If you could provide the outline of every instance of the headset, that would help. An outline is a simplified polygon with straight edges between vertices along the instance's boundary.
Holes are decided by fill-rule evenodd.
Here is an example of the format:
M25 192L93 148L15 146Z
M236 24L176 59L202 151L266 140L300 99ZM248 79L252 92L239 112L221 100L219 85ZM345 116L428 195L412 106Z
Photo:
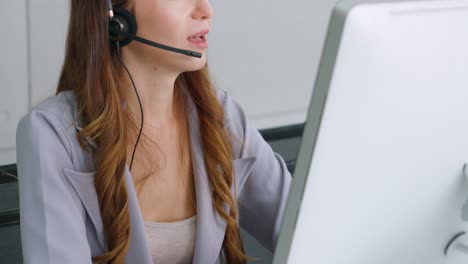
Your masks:
M138 136L134 146L129 169L131 173L135 152L142 132L144 120L142 104L132 77L128 69L122 61L120 53L120 48L127 45L134 40L150 46L177 53L194 57L201 58L202 54L194 51L186 50L165 45L137 36L137 26L135 16L128 11L119 7L113 7L112 0L107 0L108 16L109 17L108 24L108 36L111 43L115 44L119 61L126 71L130 79L138 100L141 116L141 124Z

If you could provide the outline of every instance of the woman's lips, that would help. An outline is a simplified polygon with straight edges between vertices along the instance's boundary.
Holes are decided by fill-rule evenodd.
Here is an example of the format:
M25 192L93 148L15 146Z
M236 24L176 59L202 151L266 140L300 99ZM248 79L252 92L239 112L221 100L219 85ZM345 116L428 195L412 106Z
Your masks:
M204 31L199 32L189 37L188 40L191 43L201 49L205 49L208 47L208 43L207 38L208 30L204 30Z
M194 37L189 39L189 42L201 49L206 49L208 47L208 43L206 39L203 37Z

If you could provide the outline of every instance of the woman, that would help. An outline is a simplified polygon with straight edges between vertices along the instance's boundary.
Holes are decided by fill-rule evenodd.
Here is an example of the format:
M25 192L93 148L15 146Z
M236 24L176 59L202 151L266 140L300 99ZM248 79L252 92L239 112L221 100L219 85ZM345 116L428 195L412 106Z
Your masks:
M113 14L104 0L86 1L72 0L65 60L56 93L39 104L19 122L17 133L17 160L20 189L21 229L24 263L31 263L196 263L201 264L222 263L245 263L248 258L244 253L239 232L240 225L270 250L274 251L291 180L283 159L274 153L255 128L250 125L240 106L227 93L212 88L206 63L206 41L212 14L208 0L115 0L112 4L135 15L139 36L169 45L202 53L201 59L155 48L135 41L124 47L110 41L108 35L109 19Z

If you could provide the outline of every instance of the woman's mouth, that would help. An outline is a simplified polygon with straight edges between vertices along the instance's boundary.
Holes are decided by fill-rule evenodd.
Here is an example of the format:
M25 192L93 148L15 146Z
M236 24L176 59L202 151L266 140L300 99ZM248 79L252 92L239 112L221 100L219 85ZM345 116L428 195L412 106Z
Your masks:
M208 30L204 30L206 31L199 32L190 36L187 40L195 46L201 49L205 49L208 47L208 43L207 38Z

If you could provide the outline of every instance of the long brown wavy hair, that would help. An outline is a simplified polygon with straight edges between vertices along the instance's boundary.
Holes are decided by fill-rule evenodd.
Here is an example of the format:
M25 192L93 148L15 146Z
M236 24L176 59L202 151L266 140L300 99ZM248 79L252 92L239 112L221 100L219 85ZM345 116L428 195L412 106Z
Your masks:
M128 195L124 179L128 146L133 147L134 142L128 139L130 124L127 117L128 113L123 109L119 83L120 77L123 72L117 56L116 50L110 43L108 37L108 19L105 0L84 1L80 0L71 0L70 18L67 36L65 58L56 93L67 90L74 91L79 110L79 120L83 127L77 137L83 149L92 152L95 169L95 186L99 201L104 231L109 251L103 255L93 257L94 262L123 263L130 245L130 220L128 210ZM232 162L232 149L228 135L224 127L224 111L217 98L209 73L207 65L201 70L181 73L175 85L175 91L179 90L182 78L196 106L200 123L205 163L212 191L213 203L218 213L227 223L223 246L224 254L228 263L245 263L250 258L245 255L239 231L237 200L230 191L234 181ZM129 7L133 4L127 0L113 0L115 6ZM94 150L87 147L86 141L87 137L96 142L98 147ZM228 205L228 211L224 209L223 205Z

